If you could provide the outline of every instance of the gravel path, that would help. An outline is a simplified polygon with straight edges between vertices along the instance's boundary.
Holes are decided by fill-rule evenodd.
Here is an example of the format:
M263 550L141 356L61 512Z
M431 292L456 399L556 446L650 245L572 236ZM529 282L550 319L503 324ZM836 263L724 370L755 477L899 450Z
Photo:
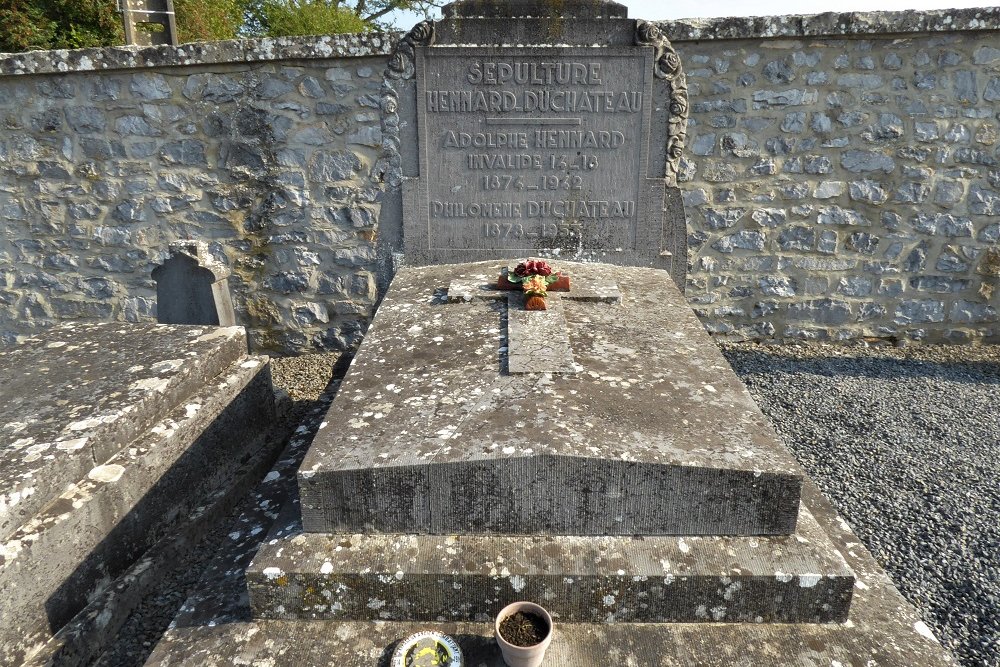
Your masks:
M829 346L779 347L724 345L727 358L805 469L830 499L945 646L967 667L1000 666L1000 381L1000 347L849 348Z
M722 346L728 359L799 461L832 501L947 648L967 667L1000 667L1000 465L1000 347L958 347L870 348L827 346L765 346L740 344ZM179 606L191 590L239 507L166 583L132 616L115 646L96 663L102 666L141 666ZM299 437L310 437L337 388L334 354L273 360L274 383L295 400L288 424L300 423Z

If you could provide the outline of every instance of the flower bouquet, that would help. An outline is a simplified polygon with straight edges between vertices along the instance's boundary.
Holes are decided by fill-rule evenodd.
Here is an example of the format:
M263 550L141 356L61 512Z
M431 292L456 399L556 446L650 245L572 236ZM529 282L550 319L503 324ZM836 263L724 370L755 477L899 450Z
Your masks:
M541 260L526 260L512 269L508 268L503 271L498 280L498 288L509 290L521 289L525 294L525 310L546 310L546 304L545 300L548 291L569 291L569 278L558 273L554 273L547 263Z

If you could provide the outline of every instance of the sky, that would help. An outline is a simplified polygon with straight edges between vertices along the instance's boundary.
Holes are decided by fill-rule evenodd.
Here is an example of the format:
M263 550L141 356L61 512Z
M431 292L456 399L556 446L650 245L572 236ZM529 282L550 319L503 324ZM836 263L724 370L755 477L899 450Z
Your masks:
M870 0L827 0L820 4L813 0L772 0L768 2L748 2L744 0L716 0L709 2L702 0L616 0L629 7L629 17L654 20L707 17L712 16L742 16L796 14L811 14L829 11L838 12L879 10L884 11L942 9L992 6L991 0L881 0L877 2ZM403 30L408 29L423 17L410 13L400 13L396 19L396 28Z

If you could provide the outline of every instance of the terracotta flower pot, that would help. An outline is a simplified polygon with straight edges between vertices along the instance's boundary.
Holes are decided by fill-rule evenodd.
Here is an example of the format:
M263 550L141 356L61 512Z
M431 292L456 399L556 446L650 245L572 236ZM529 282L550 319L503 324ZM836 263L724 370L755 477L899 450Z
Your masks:
M541 664L546 650L551 642L553 634L553 624L551 616L544 608L534 603L523 601L512 603L501 610L495 621L495 634L497 642L500 647L505 663L510 667L537 667ZM529 646L517 646L507 641L502 635L500 629L502 622L508 617L518 612L524 612L535 615L545 620L547 624L548 631L544 638L536 644Z
M525 300L525 310L532 311L538 311L547 310L546 302L545 298L538 296L528 296Z

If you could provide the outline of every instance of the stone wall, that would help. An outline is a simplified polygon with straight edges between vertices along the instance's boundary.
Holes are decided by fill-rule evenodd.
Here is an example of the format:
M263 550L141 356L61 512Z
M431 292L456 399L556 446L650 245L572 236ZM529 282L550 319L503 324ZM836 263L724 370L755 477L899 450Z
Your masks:
M169 241L192 237L208 240L214 256L231 267L237 319L248 327L254 349L282 353L345 347L357 341L377 301L377 277L386 264L376 253L381 186L371 173L381 148L378 91L392 36L372 35L34 53L0 57L0 344L64 318L146 320L156 317L151 269L165 257ZM688 296L712 332L766 339L900 338L962 342L1000 339L997 313L1000 271L1000 162L997 101L1000 97L1000 9L675 22L663 25L684 59L691 93L691 125L682 181L690 236Z
M213 256L233 269L230 279L239 322L249 327L252 348L275 352L344 348L356 342L376 300L376 259L374 255L380 188L368 175L381 149L378 87L392 38L375 35L319 40L268 40L147 49L116 49L42 53L5 57L0 69L25 73L0 77L0 334L6 341L64 318L155 320L155 286L149 274L167 255L169 241L191 237L208 241ZM61 61L69 73L36 73L58 68Z
M999 339L997 281L1000 271L1000 151L998 145L1000 81L1000 33L975 29L998 25L1000 13L970 10L949 16L945 12L815 17L808 22L735 20L673 25L670 30L686 67L692 104L683 187L689 232L689 281L686 293L711 331L753 338L836 340L870 337L962 342Z

